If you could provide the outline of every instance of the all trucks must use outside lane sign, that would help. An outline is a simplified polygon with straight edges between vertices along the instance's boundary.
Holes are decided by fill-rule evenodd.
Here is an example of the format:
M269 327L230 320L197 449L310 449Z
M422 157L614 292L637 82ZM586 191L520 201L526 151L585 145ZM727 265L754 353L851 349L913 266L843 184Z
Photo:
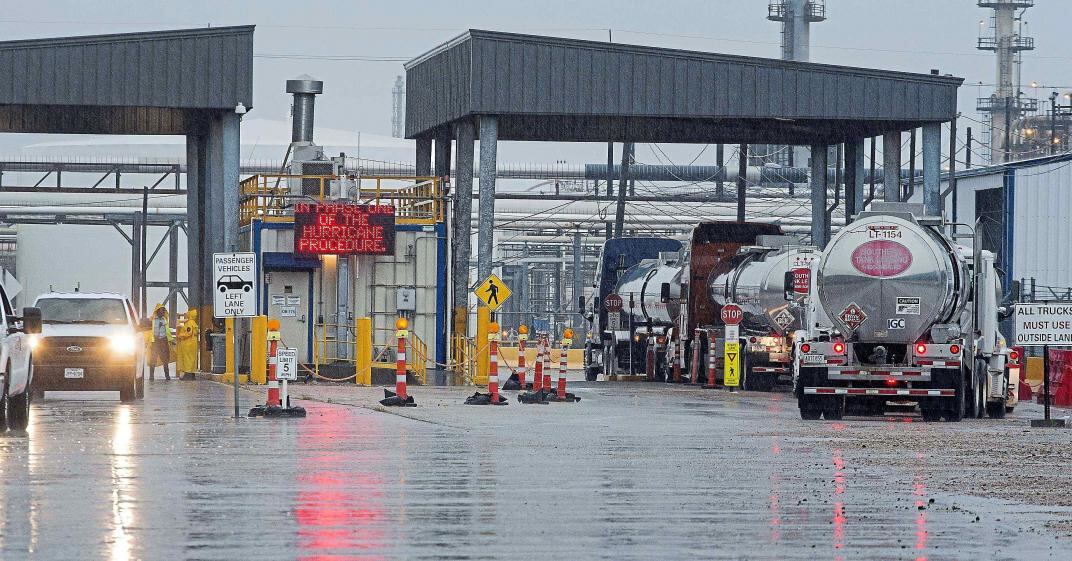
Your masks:
M214 316L218 318L239 317L252 317L256 315L256 255L250 251L241 253L213 253L213 270Z
M1015 305L1014 334L1013 346L1072 345L1072 304L1062 303L1033 303Z

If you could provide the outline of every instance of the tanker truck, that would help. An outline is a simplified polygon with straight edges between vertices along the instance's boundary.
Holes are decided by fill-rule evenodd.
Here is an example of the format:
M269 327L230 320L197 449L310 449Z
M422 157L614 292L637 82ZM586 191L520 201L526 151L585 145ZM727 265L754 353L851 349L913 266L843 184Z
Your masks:
M959 421L966 416L1004 417L1008 404L1006 399L1010 384L1010 359L1016 359L998 328L999 322L1011 313L1011 302L1002 302L1002 284L993 253L981 249L978 239L970 249L955 241L976 236L963 225L945 224L940 217L924 216L922 205L902 203L876 203L833 237L812 269L813 285L806 308L810 309L806 328L798 331L794 390L802 419L841 419L849 401L855 410L881 412L887 403L915 402L924 421ZM815 320L821 315L828 324Z
M787 236L758 236L755 245L742 248L731 262L732 269L711 279L708 287L711 300L720 307L730 303L736 304L743 310L743 319L739 328L743 352L742 385L746 390L771 391L778 382L791 383L793 344L791 334L803 327L804 301L809 293L811 264L820 255L817 247L800 245L798 238Z
M635 317L626 317L623 309L628 303L628 294L623 298L616 291L628 272L644 260L658 258L660 254L675 254L683 247L680 241L670 238L646 237L628 237L607 240L601 250L596 272L596 280L586 298L580 304L588 324L584 348L584 360L586 380L595 381L600 373L615 374L632 364L636 366L643 365L644 356L630 355L635 350L631 343L630 326L635 323ZM633 293L634 305L638 295Z

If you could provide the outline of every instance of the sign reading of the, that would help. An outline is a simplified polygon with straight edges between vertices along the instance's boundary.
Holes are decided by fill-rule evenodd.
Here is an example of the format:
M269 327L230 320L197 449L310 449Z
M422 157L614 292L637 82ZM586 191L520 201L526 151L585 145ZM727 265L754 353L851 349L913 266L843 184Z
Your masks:
M1015 305L1013 346L1072 345L1072 304L1058 303L1033 303Z
M513 293L502 280L494 274L490 274L487 278L480 282L473 291L476 296L493 312L497 310Z
M395 207L390 205L371 205L343 202L303 203L294 204L294 253L303 256L330 255L393 255L395 246Z
M255 281L256 273L256 254L249 252L241 253L213 253L214 316L218 318L239 317L252 317L256 315L257 290Z
M297 349L282 347L277 349L277 368L276 379L281 380L297 381Z

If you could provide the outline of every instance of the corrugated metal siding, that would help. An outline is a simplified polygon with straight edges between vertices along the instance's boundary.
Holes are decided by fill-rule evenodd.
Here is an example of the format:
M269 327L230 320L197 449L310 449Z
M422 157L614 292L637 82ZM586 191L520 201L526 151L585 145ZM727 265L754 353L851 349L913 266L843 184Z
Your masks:
M434 55L425 63L407 69L406 80L406 116L405 128L407 136L426 131L454 120L470 112L470 78L473 61L470 44L465 42Z
M471 114L689 118L824 119L917 122L947 121L955 116L958 79L942 77L664 49L489 32L474 30L407 65L407 136L420 135L460 117Z
M0 75L12 77L0 82L0 104L27 105L59 105L145 107L169 107L193 109L230 109L240 102L252 108L253 26L233 27L21 41L0 42Z
M1072 219L1072 161L1064 161L1014 169L1014 175L1013 266L1012 273L1016 279L1036 277L1037 284L1062 287L1072 287Z
M477 34L452 49L470 45L473 59L472 113L616 114L629 116L704 117L722 116L808 118L869 118L895 120L947 120L955 114L955 88L945 79L928 82L928 77L811 65L805 69L788 67L778 61L581 42L539 42L519 38ZM416 68L440 62L438 55L421 62Z

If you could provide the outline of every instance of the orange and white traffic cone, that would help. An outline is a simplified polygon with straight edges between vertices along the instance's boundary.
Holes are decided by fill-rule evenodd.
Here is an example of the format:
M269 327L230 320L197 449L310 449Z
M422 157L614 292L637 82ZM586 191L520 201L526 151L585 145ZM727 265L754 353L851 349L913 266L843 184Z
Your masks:
M277 378L277 368L278 360L277 356L278 348L278 340L269 337L268 373L267 380L268 388L266 406L280 406L280 397L279 382Z
M379 402L386 406L414 406L415 402L412 397L408 395L407 384L407 363L406 342L408 335L408 320L400 317L396 322L396 336L397 340L396 359L396 386L394 394L385 388L385 398Z
M543 364L545 348L542 337L537 334L537 354L535 359L534 368L533 385L532 392L541 392L543 379Z
M672 357L673 363L673 383L680 383L684 356L684 348L680 341L676 340L674 342L674 352Z
M716 340L712 332L708 331L708 366L707 383L705 387L711 389L716 387Z
M521 325L518 330L518 378L520 391L526 391L526 377L527 372L526 361L526 343L528 336L528 329L526 325Z
M551 377L550 366L552 347L548 336L545 333L544 340L545 351L543 365L543 390L547 392L551 392L553 388L551 382Z

